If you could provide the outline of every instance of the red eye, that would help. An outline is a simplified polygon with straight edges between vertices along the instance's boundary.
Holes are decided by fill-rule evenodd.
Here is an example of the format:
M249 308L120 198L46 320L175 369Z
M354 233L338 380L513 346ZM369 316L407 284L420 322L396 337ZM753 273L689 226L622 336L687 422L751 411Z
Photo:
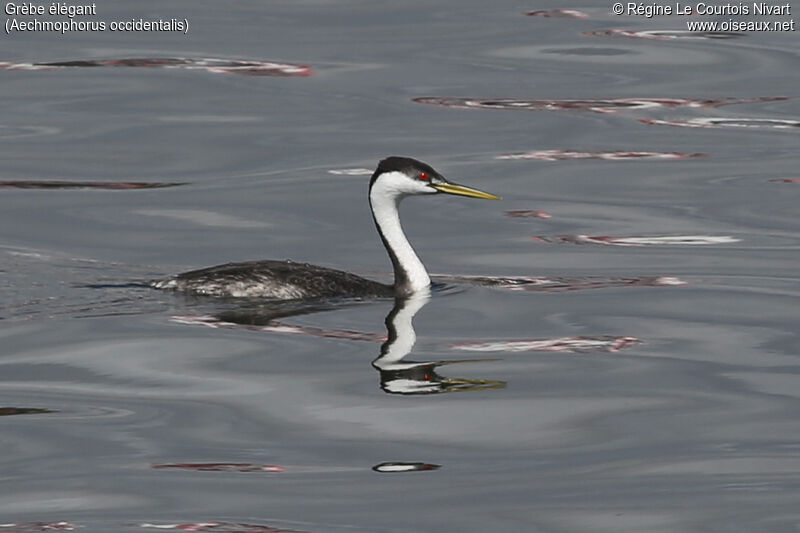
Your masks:
M419 178L420 180L427 181L429 180L429 176L427 173L423 172L421 174L420 172Z

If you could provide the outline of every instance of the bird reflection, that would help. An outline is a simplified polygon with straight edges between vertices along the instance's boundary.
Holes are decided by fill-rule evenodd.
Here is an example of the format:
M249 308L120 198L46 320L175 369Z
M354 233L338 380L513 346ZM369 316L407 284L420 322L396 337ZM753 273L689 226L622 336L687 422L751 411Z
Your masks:
M416 335L413 324L414 317L427 303L431 297L430 290L424 290L407 297L399 297L394 300L394 305L385 320L387 332L386 336L375 333L288 324L277 319L340 309L365 303L358 300L341 300L306 302L267 302L231 303L231 307L216 310L210 314L172 316L174 322L220 328L240 328L258 331L307 335L319 337L378 342L383 341L379 355L371 364L380 373L380 388L388 394L416 395L460 391L496 389L505 388L506 382L480 379L448 378L436 372L438 368L449 364L492 361L496 359L481 359L430 361L413 361L405 359L412 351L416 342Z
M390 394L413 395L430 394L459 391L497 389L505 388L506 382L500 381L482 380L444 377L436 371L437 367L454 363L487 361L486 359L478 360L444 361L422 362L406 360L405 357L410 354L416 342L416 335L413 325L413 317L430 301L430 292L426 290L407 297L395 299L395 305L385 319L388 337L381 347L380 356L372 362L373 367L380 372L380 386L383 391Z

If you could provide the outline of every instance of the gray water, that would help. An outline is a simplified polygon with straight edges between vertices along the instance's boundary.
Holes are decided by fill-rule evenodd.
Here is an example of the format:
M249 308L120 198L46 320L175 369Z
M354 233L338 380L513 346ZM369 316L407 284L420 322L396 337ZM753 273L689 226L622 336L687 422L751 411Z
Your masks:
M9 182L0 191L0 416L0 530L115 532L151 530L353 532L780 532L800 530L800 362L798 350L799 183L800 55L797 33L748 32L728 39L654 39L603 35L604 30L682 30L685 17L614 17L610 4L495 2L240 1L232 2L98 2L96 21L154 18L189 20L189 33L151 32L15 33L3 36L2 60L13 64L146 58L211 58L283 62L311 66L312 76L251 76L194 69L111 66L0 70L0 181ZM365 171L389 154L423 159L453 180L501 195L502 203L440 196L406 201L402 213L406 231L429 269L448 284L414 312L398 309L413 319L417 342L387 368L378 358L393 301L364 302L271 321L253 304L184 297L143 288L141 281L203 266L262 258L302 260L389 280L390 268L367 211ZM680 153L686 156L613 159L562 151ZM587 18L524 16L528 11L563 7L581 10ZM175 184L164 188L89 187L85 182ZM516 155L555 149L556 162ZM43 181L83 183L83 187L43 188ZM410 463L411 472L389 472L395 462ZM619 99L657 99L646 106ZM393 349L411 337L406 327Z

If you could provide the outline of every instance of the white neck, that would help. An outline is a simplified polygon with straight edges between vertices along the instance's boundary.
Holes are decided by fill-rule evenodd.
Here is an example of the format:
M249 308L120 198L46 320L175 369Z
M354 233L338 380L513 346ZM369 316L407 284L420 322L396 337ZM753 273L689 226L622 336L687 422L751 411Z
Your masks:
M395 290L399 296L407 296L429 287L430 281L428 273L407 239L400 224L398 209L399 203L406 194L403 190L404 183L409 179L400 173L390 173L380 177L372 186L369 198L374 220L392 261L395 275Z
M416 341L416 336L412 320L418 312L429 300L431 296L429 288L425 288L409 297L395 300L395 306L386 320L388 339L381 348L381 355L373 362L373 366L381 370L399 370L413 368L420 365L420 363L402 363L403 358L410 353Z

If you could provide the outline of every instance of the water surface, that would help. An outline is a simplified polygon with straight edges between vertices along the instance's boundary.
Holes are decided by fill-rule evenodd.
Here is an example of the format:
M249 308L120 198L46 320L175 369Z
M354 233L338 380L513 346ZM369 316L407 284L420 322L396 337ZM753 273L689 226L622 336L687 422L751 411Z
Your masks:
M159 530L351 532L534 531L561 532L796 531L800 525L797 317L800 228L798 221L799 60L796 33L749 33L728 39L640 38L608 31L683 30L681 18L614 17L608 5L459 2L380 4L358 1L129 3L109 0L98 6L98 21L150 17L189 19L189 33L19 33L7 36L1 60L15 65L162 58L278 63L311 67L311 76L255 76L197 68L114 65L2 70L0 259L0 414L3 426L1 522L16 532L76 528L89 532ZM408 200L402 207L405 229L427 266L448 284L414 309L386 300L273 319L249 304L184 297L145 289L143 280L228 261L293 258L390 280L389 263L371 224L363 171L388 154L424 159L451 179L502 195L503 203L441 197ZM525 16L531 10L574 9L587 16ZM426 105L421 99L495 102L488 106ZM388 314L397 338L380 359ZM537 152L550 157L506 157Z

